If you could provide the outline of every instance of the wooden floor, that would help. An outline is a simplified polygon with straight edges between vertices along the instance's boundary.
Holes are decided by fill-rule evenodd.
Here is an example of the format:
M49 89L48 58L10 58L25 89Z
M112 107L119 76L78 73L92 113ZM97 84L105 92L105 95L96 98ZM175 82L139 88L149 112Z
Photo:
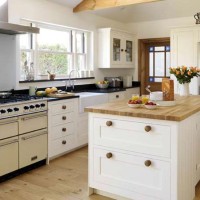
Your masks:
M87 153L87 148L82 148L82 149L61 157L50 162L50 165L43 166L29 172L7 181L0 184L0 200L109 200L111 199L101 196L97 195L87 196L87 187L88 183L87 178L88 174ZM195 200L200 200L200 183L196 188L196 196Z

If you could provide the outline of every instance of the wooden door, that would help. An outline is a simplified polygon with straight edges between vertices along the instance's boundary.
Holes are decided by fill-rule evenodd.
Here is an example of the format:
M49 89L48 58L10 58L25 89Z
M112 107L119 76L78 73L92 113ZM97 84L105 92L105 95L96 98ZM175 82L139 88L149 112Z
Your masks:
M141 82L141 94L148 94L148 93L145 89L148 85L150 86L150 90L153 91L161 91L161 86L162 78L168 77L170 76L169 72L170 62L170 38L159 38L157 39L145 39L139 40L139 79Z

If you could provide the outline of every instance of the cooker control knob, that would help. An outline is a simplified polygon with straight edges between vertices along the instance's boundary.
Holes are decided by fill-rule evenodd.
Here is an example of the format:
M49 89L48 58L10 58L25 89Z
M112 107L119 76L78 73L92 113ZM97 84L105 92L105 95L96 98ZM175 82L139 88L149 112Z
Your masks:
M2 114L6 113L6 110L2 110L0 111Z
M13 112L13 109L9 109L11 108L7 109L7 111L8 113Z
M41 107L45 107L45 104L43 103L42 102Z
M38 104L36 104L35 107L38 108L41 106Z
M34 105L30 105L30 109L34 109L36 107Z
M29 108L29 106L24 106L24 110L28 110Z
M19 111L19 108L15 107L14 110L15 112Z

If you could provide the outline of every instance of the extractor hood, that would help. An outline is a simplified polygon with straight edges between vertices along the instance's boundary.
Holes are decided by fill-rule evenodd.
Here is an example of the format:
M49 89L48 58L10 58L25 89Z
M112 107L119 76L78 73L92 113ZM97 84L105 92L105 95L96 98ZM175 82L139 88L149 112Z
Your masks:
M29 26L25 26L16 24L9 23L8 20L8 1L6 0L2 0L3 3L0 2L0 34L5 34L14 35L18 34L33 33L39 33L39 28Z

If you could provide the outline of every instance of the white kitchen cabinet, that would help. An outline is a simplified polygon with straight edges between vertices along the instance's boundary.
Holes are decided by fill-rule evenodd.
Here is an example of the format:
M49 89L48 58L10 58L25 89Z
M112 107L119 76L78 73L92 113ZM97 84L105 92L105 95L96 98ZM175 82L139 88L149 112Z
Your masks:
M77 127L78 105L78 98L74 98L74 99L63 100L48 102L48 110L49 108L48 115L48 155L49 159L51 159L58 156L63 154L77 147Z
M194 27L189 27L187 28L182 28L172 29L171 34L171 66L174 67L181 66L183 65L188 67L195 66L199 66L197 54L198 56L198 46L199 38L200 28ZM190 93L196 95L200 94L199 93L199 81L196 77L192 79L190 86ZM178 89L178 84L174 75L172 75L171 78L174 79L175 85L175 93L178 93L179 87Z
M77 137L78 145L81 146L86 145L88 142L88 113L80 113L78 116L77 127L78 131L77 133Z
M126 99L130 99L131 98L133 94L139 94L140 96L140 88L138 87L134 88L127 88L125 93L125 97Z
M125 91L122 91L120 92L108 93L108 102L120 101L121 100L125 99Z
M104 195L116 199L121 199L126 198L136 200L189 200L193 199L195 195L196 175L195 167L196 159L195 155L199 154L194 145L197 139L198 126L200 113L196 114L180 122L140 118L96 113L89 113L89 184L90 194L95 193Z
M134 68L135 61L136 47L136 37L134 34L123 31L113 29L109 28L103 28L98 30L98 58L99 68Z

